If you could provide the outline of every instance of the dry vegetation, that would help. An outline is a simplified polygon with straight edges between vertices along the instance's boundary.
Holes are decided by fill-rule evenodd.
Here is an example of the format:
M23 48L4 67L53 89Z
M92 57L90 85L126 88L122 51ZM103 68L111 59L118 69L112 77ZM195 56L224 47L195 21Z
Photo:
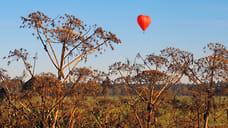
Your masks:
M3 59L8 59L8 64L15 60L22 60L25 65L25 70L30 74L31 78L27 81L23 81L25 76L13 78L7 77L7 71L1 68L0 69L0 127L67 127L97 127L101 128L106 127L123 127L159 128L163 127L172 128L194 128L209 127L224 128L228 127L228 63L228 51L224 45L217 43L210 43L204 49L208 56L203 57L199 59L195 59L193 54L176 48L171 47L161 50L161 54L157 55L149 55L144 58L139 53L136 57L134 61L117 62L110 66L108 73L83 67L84 68L76 68L79 61L86 60L88 53L100 52L105 45L113 49L112 43L122 43L113 33L104 31L102 28L88 27L78 19L71 15L67 15L52 19L40 12L33 12L27 18L23 16L23 27L33 28L35 36L40 40L47 54L57 71L57 76L51 73L34 74L32 64L28 63L29 55L25 49L10 51L9 55ZM60 59L58 59L53 45L61 45ZM185 76L190 80L190 84L181 84L180 81ZM31 57L35 61L38 57Z

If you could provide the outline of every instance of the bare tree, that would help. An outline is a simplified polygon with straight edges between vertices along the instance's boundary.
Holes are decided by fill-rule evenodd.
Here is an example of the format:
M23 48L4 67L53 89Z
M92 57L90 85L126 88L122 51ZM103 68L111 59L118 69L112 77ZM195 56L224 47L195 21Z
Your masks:
M63 79L64 81L68 78L70 74L81 60L86 60L88 54L96 51L102 54L104 46L111 47L111 49L114 49L113 44L114 43L118 44L122 42L116 36L116 35L110 32L104 31L101 27L97 27L97 25L92 26L88 26L80 20L74 16L66 14L63 16L59 16L53 19L45 15L44 13L38 11L29 14L28 17L22 17L22 28L28 27L34 29L33 35L37 37L37 39L41 41L43 47L52 63L58 72L58 79ZM60 56L58 56L58 49L55 49L56 45L60 45Z

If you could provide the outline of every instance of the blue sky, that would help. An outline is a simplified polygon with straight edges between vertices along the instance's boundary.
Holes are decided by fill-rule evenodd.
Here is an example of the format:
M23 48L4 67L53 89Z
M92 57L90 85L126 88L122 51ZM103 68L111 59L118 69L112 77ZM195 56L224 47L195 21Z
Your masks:
M18 1L14 0L6 0L0 2L0 41L1 45L0 50L0 67L7 69L9 74L12 76L21 75L24 68L21 63L15 63L8 67L6 61L2 59L2 57L8 55L9 50L12 50L16 48L26 48L33 55L38 51L38 61L36 71L36 73L43 72L54 72L54 68L50 64L47 56L43 50L41 43L32 36L32 31L27 29L20 29L21 21L20 16L26 16L33 11L40 11L51 17L63 15L66 13L74 15L89 25L97 24L99 26L114 33L122 40L122 44L116 46L114 51L107 49L105 53L95 58L91 55L87 63L81 63L80 66L90 66L104 70L106 70L109 65L117 61L122 61L127 58L132 59L139 53L143 55L151 54L152 53L159 54L159 51L169 46L171 46L194 53L196 57L202 56L202 49L207 43L214 42L219 42L223 44L227 47L228 41L228 0L158 0L140 0L135 1L129 0L117 0L113 1L103 0L66 0L62 1L54 0L39 0L35 1L27 0L22 0ZM150 15L152 22L144 35L137 24L137 16L141 14Z

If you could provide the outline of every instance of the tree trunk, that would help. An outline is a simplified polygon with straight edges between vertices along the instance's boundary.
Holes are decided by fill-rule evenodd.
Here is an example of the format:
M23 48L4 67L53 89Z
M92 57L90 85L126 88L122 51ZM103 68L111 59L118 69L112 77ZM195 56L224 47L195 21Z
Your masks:
M148 103L147 109L148 113L147 122L147 128L150 128L151 124L151 119L152 111L152 107L151 103Z
M155 104L148 103L147 109L148 113L147 126L147 128L150 128L153 124L154 128L155 128L159 127L157 125L157 120L156 111L154 105ZM153 121L154 122L151 121L152 119Z
M66 40L63 44L62 48L61 57L60 65L58 73L58 78L60 81L63 77L64 80L63 70L63 66L65 58L63 57L65 57L66 45Z
M228 125L228 107L226 110L227 122Z
M204 115L204 128L208 128L208 124L209 116L209 112L207 111Z
M198 120L197 118L198 122L196 123L198 123L198 127L196 128L200 128L200 115L199 108L197 108L197 116Z

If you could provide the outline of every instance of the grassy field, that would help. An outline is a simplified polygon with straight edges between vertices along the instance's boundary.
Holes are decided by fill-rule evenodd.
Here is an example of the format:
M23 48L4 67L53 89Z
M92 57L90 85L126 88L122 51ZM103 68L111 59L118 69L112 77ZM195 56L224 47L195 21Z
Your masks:
M135 102L136 97L131 97L130 99L126 96L101 96L95 97L91 96L81 97L74 96L72 97L65 97L62 103L58 105L59 106L52 110L50 109L57 103L58 99L50 99L45 101L40 97L32 97L30 100L26 99L15 99L10 102L6 99L3 100L0 107L1 111L1 115L0 126L3 127L10 127L8 126L16 127L18 126L23 127L31 125L36 125L36 127L43 127L44 119L51 124L55 120L55 127L114 127L112 128L119 127L139 127L139 119L144 125L147 121L148 112L147 103L139 100ZM203 127L204 102L205 102L204 98L201 99L201 103L197 106L193 100L191 96L177 96L175 97L170 97L160 101L156 109L156 122L157 126L153 125L151 127L175 128L188 127ZM215 102L219 104L212 109L209 118L209 127L226 128L228 122L227 111L227 106L225 106L228 102L227 97L221 96L223 97L215 96Z

